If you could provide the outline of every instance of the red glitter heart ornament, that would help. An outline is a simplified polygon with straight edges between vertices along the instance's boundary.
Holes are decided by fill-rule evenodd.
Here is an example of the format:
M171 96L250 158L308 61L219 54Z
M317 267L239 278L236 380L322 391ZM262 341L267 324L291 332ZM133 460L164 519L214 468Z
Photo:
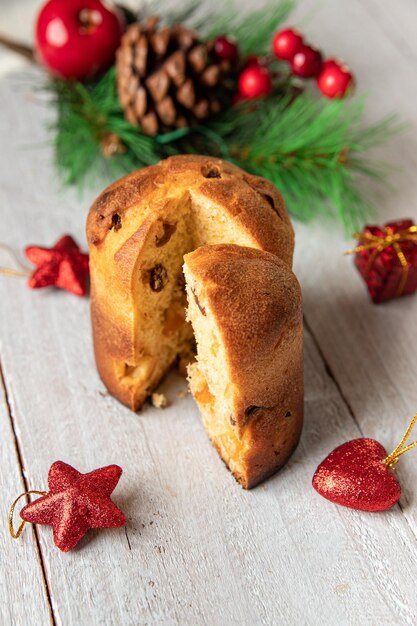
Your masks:
M109 497L118 483L123 470L118 465L111 465L83 474L79 472L71 466L61 461L57 461L51 466L48 476L49 492L42 497L27 505L22 509L20 516L24 521L39 524L47 524L53 526L54 542L65 553L74 547L90 528L109 528L123 526L126 522L125 516ZM21 530L17 534L11 536L19 537Z
M368 438L360 438L346 442L331 452L318 467L314 475L312 483L318 493L332 502L348 507L371 512L382 511L389 509L398 501L401 495L401 488L399 482L387 463L387 452L379 442Z

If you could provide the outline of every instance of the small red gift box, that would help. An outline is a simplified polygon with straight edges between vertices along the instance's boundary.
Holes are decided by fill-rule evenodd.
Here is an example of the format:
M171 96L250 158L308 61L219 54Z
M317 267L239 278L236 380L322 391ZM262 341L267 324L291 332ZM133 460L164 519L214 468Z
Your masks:
M365 281L372 299L374 303L381 303L396 297L413 293L417 290L417 227L411 219L405 219L400 221L390 222L383 227L377 226L366 226L362 232L354 235L360 244L351 252L355 253L355 264Z

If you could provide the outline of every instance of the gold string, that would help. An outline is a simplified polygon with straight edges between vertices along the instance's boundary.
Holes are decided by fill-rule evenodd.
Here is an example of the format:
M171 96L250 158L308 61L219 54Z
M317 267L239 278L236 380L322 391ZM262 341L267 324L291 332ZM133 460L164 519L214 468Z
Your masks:
M15 269L4 267L0 267L0 273L5 275L23 277L30 276L31 272L27 267L22 264L17 256L13 250L6 244L0 243L0 248L7 252L12 258L14 262L20 269L17 270Z
M386 248L392 246L403 269L401 279L397 291L397 296L401 295L405 287L407 281L409 270L409 265L399 243L410 242L417 244L417 225L413 225L408 228L395 233L391 227L385 227L385 235L381 236L368 233L354 233L352 236L362 243L358 246L345 252L346 256L367 250L373 250L368 262L365 272L365 279L369 272L378 255Z
M39 491L35 490L31 490L23 493L18 496L12 504L9 512L8 521L8 527L10 535L14 539L18 539L21 535L23 531L26 522L24 519L19 525L17 531L14 530L13 523L13 516L16 505L23 496L31 494L35 494L43 496L47 495L47 492Z
M16 270L9 268L4 267L0 267L0 274L9 275L9 276L24 277L29 276L31 272L29 270L25 271L26 272Z
M416 447L417 447L417 440L406 446L404 446L411 432L417 421L417 413L416 413L409 425L402 439L398 445L382 462L392 469L396 464L400 456L406 452Z

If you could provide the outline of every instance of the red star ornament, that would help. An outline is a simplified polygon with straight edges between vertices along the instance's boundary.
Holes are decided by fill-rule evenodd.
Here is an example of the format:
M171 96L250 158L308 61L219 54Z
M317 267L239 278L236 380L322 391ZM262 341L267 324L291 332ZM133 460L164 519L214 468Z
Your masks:
M82 474L71 466L61 461L57 461L51 466L48 476L49 492L44 496L25 506L21 511L20 516L25 522L52 525L55 545L66 553L75 546L90 528L110 528L124 526L126 522L125 516L109 497L118 483L123 469L116 465L111 465Z
M89 272L89 261L88 254L83 253L78 245L70 235L63 235L52 248L44 248L36 246L28 246L25 250L26 256L30 262L37 266L37 267L31 275L28 282L29 288L41 288L51 286L55 286L66 290L78 296L84 296L87 292L87 288Z

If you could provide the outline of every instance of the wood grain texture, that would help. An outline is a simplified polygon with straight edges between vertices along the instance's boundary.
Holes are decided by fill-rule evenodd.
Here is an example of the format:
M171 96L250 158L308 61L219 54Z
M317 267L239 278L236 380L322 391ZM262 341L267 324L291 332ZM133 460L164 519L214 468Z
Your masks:
M273 625L414 625L417 621L415 582L417 573L416 508L417 463L412 453L401 461L398 472L405 491L399 506L384 514L372 515L336 507L320 498L309 486L315 467L333 447L362 433L376 438L388 448L395 446L417 405L416 324L417 298L406 298L378 307L371 305L351 260L341 257L349 243L334 224L297 225L296 269L303 287L306 323L306 424L300 446L283 472L248 494L239 488L210 446L191 397L181 401L175 394L186 385L177 375L170 376L163 387L172 403L164 412L148 406L136 416L107 395L94 368L87 302L65 293L28 291L21 280L0 277L0 353L9 401L29 488L44 488L50 463L61 458L84 472L109 463L119 463L125 471L113 496L129 519L127 528L89 532L78 549L64 555L54 547L49 527L37 529L55 623L66 625ZM51 113L32 91L40 76L29 68L0 80L0 208L0 239L18 250L27 243L51 244L65 231L84 243L84 221L94 188L80 197L72 190L62 190L55 174L44 126ZM406 119L416 121L415 100L417 89L413 57L417 52L411 25L417 16L417 7L409 0L400 5L394 21L389 0L342 1L302 1L294 21L301 23L311 40L349 61L359 81L370 93L367 114L370 120L395 109ZM30 530L16 543L1 534L0 609L3 624L48 624L48 600L42 584L42 570ZM381 197L381 217L416 216L417 182L415 175L417 132L414 126L402 138L394 140L383 155L403 168L394 177L399 187ZM4 511L23 485L8 414L0 411L1 505ZM25 0L22 6L33 12L38 1ZM9 66L5 55L0 52L0 70ZM17 15L14 1L6 15Z
M320 224L312 226L297 225L298 252L303 245L303 255L297 255L296 270L303 288L305 315L324 357L353 412L362 432L381 441L388 449L396 446L417 408L417 378L415 325L417 317L417 297L406 297L378 306L371 305L364 284L353 265L352 259L341 256L352 243L333 233L324 234ZM353 33L353 42L339 39L333 25L337 23L338 3L327 3L320 12L321 25L330 46L342 48L341 55L347 58L358 53L352 43L364 48L361 42L366 24L366 46L376 54L356 58L360 82L369 85L368 117L375 117L396 110L409 125L406 132L394 139L380 156L394 163L398 168L393 177L394 189L387 189L380 199L378 210L378 222L411 216L417 223L417 140L415 100L417 96L415 69L416 42L411 36L412 15L417 15L417 6L410 2L402 3L395 20L390 20L389 3L356 0L343 6L343 15L347 23L362 25ZM398 467L403 493L401 504L413 531L417 536L417 514L416 503L417 465L415 457L406 455ZM372 61L372 73L367 65ZM404 84L408 93L404 98Z
M50 611L35 534L33 530L27 529L20 541L13 541L9 535L7 528L7 514L13 500L26 489L21 472L21 467L15 445L15 439L11 424L8 404L0 378L0 493L0 505L2 512L2 531L0 535L0 614L2 623L17 626L25 623L29 615L36 615L40 624L48 624L50 619ZM15 528L19 523L17 514Z

